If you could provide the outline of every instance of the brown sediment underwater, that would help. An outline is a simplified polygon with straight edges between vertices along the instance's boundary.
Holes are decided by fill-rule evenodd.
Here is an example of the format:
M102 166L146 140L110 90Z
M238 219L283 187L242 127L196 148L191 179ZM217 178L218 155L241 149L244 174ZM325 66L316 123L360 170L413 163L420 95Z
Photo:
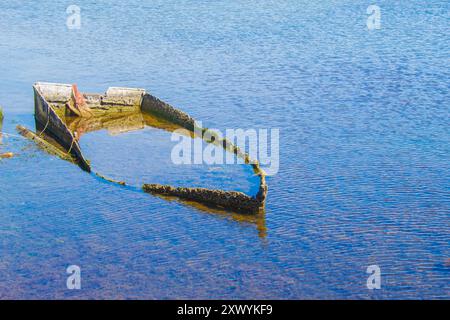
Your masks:
M91 168L89 162L85 158L78 143L83 134L106 128L110 133L117 134L132 130L140 130L146 125L163 129L171 132L181 128L185 128L191 137L199 136L207 142L215 145L244 159L244 163L251 165L255 173L260 179L259 189L257 195L251 196L241 192L202 188L193 188L154 184L144 184L142 188L146 192L157 195L177 197L187 201L193 201L216 207L247 213L256 213L264 208L268 189L264 172L260 167L258 162L253 160L230 141L218 138L216 133L206 128L199 128L194 118L180 110L160 100L141 89L111 87L103 94L80 93L75 85L44 83L36 83L33 87L35 95L35 117L37 125L41 130L38 136L22 127L19 131L25 136L36 142L40 146L61 158L70 157L84 170L90 172ZM64 155L48 146L40 137L44 133L50 137L65 151ZM111 180L96 172L99 177L124 186L126 182Z

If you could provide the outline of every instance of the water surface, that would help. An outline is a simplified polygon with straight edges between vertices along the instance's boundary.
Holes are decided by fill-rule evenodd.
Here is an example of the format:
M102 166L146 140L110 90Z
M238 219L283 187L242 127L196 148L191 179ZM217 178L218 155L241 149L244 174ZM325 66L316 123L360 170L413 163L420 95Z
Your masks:
M5 109L4 131L13 134L18 123L34 128L32 84L36 81L77 83L83 92L104 92L108 86L140 87L187 112L210 128L280 128L280 173L268 179L269 193L265 215L249 218L219 212L117 186L82 172L79 168L44 153L20 138L4 137L0 152L13 151L16 157L0 161L0 298L437 298L449 298L450 275L449 92L449 1L376 1L382 11L382 29L369 31L366 24L368 2L340 1L123 1L79 1L83 23L80 30L66 29L66 2L42 1L9 1L0 3L0 103ZM111 137L104 131L94 132L82 142L87 152L105 172L117 173L115 164L107 158L112 144L121 148L123 174L140 182L135 166L143 163L147 178L161 178L161 183L205 182L250 191L253 182L246 171L239 171L239 182L227 181L228 174L194 175L169 175L166 154L169 134L148 129ZM82 291L66 290L66 268L73 263L82 268ZM366 267L376 263L382 270L382 290L371 291L366 288ZM142 149L132 143L136 138L147 147ZM140 157L132 158L125 153L128 149Z

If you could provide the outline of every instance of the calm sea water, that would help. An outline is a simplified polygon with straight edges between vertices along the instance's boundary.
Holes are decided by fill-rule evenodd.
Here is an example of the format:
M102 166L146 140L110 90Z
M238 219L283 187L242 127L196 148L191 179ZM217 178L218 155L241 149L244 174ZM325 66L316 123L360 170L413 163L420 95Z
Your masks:
M6 112L2 131L14 134L17 123L34 128L32 83L39 80L78 84L82 91L103 92L109 86L142 87L214 128L280 128L280 173L268 179L269 195L265 215L252 218L228 214L148 195L132 188L121 188L85 173L77 167L47 155L25 140L4 136L0 152L14 151L16 157L0 161L0 298L450 298L450 232L449 25L449 1L375 1L381 9L381 29L369 31L366 25L368 1L117 1L76 1L81 10L81 30L66 29L66 1L3 1L0 5L0 103ZM121 178L182 185L199 183L251 192L255 183L251 173L240 167L211 169L172 168L167 157L171 147L170 134L150 128L113 137L101 131L86 136L82 143L95 168ZM66 290L67 265L80 265L82 272L82 290ZM382 269L382 289L368 291L366 268L375 264Z

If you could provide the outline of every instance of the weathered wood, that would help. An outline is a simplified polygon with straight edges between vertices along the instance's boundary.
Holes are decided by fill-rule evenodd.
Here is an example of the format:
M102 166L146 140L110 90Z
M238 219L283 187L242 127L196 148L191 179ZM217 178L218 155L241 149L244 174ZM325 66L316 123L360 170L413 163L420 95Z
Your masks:
M40 91L42 85L36 84L38 85L33 86L35 97L35 118L43 127L46 133L49 133L60 144L77 159L77 162L82 169L89 172L91 171L90 165L84 157L82 153L79 145L75 138L65 124L56 113L43 96Z
M69 154L61 150L44 139L39 136L35 133L28 129L20 125L19 124L16 128L19 134L20 134L24 137L34 142L39 147L43 150L52 155L58 156L60 158L67 161L74 162L75 162L75 159Z
M168 185L152 184L144 184L143 189L145 192L162 195L175 196L183 199L195 201L241 212L253 213L258 212L261 206L261 202L257 199L249 196L241 192L219 190L203 188L196 188L174 187Z
M195 120L187 114L179 110L151 95L147 93L143 96L141 108L142 111L159 116L176 124L191 131L194 131L195 125Z
M110 87L106 92L105 96L102 97L102 104L118 105L125 106L132 106L140 108L142 100L142 98L145 93L145 89L132 88L114 87Z

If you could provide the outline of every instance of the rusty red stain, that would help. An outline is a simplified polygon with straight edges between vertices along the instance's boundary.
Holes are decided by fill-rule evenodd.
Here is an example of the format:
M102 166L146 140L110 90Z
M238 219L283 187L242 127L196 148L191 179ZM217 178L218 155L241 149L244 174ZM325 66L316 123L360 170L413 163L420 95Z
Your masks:
M85 105L85 100L83 96L79 91L76 84L72 84L72 89L74 97L75 103L75 107L78 108L79 108Z

